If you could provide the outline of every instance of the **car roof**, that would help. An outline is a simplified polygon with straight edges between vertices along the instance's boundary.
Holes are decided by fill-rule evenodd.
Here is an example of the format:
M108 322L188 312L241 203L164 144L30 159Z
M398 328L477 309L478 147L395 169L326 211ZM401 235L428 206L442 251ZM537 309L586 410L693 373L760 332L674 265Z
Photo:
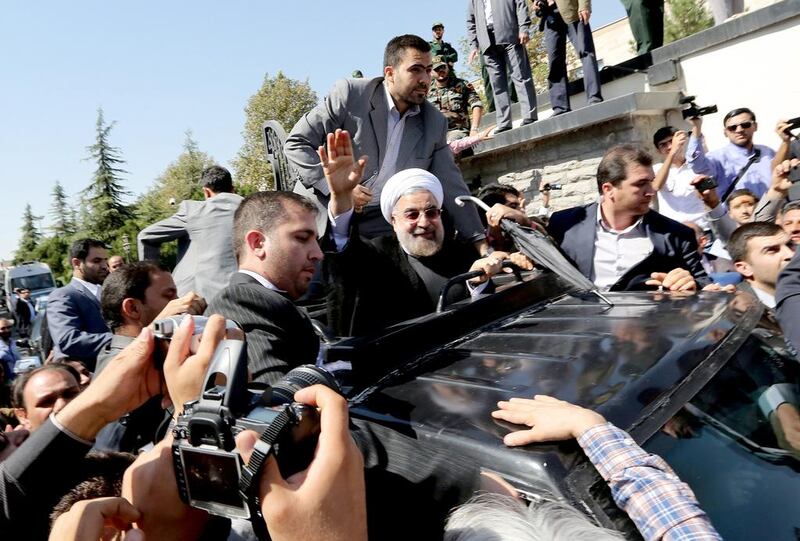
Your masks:
M686 295L649 292L607 294L614 306L607 306L595 296L562 293L491 322L425 352L397 368L353 397L351 410L355 418L406 435L426 447L429 458L444 452L465 462L474 461L515 480L517 486L561 485L571 468L583 458L575 444L532 445L521 449L505 448L501 438L514 427L489 416L499 400L547 394L596 410L618 427L628 430L639 444L646 440L715 374L755 326L764 308L751 295L708 292ZM431 320L422 320L416 330L423 342ZM522 283L504 292L506 300L519 288L533 287ZM418 468L421 455L399 468ZM413 332L404 327L404 340L413 340Z

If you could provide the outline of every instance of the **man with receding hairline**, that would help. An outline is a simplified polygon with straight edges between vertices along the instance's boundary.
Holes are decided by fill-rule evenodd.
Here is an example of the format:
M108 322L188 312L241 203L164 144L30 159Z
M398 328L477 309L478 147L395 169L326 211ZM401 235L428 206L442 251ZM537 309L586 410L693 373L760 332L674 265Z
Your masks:
M306 198L290 192L257 192L244 199L234 215L233 232L233 245L238 264L238 271L233 274L228 285L210 302L205 315L219 314L238 323L246 334L248 362L253 381L273 384L291 368L302 364L315 363L319 350L319 341L307 313L293 303L307 291L317 263L324 257L317 241L316 206Z

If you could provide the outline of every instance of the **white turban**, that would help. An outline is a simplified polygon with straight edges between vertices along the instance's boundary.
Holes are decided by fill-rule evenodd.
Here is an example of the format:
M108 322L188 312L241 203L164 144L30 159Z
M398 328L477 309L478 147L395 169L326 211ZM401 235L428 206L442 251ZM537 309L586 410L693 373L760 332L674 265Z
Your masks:
M421 190L426 190L430 192L436 201L437 207L441 208L443 200L443 189L441 183L436 176L425 170L417 168L413 168L400 171L393 175L386 183L381 190L380 205L382 213L387 222L391 223L391 215L398 200L404 195L410 192Z

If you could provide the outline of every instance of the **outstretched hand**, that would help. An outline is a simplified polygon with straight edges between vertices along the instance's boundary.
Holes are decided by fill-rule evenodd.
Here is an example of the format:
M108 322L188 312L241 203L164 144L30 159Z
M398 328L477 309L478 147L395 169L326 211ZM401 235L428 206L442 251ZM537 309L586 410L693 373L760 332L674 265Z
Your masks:
M498 410L492 412L493 418L521 425L526 425L531 428L511 432L504 437L504 443L509 446L526 445L532 443L552 441L560 441L578 437L591 427L603 424L607 421L599 414L588 409L545 395L536 395L533 399L513 398L508 401L498 402Z
M365 155L356 160L354 156L350 134L345 130L338 129L333 133L327 134L326 146L319 146L318 152L325 177L332 195L331 202L336 202L338 212L334 210L334 215L338 215L353 207L353 192L360 183L362 179L368 156Z

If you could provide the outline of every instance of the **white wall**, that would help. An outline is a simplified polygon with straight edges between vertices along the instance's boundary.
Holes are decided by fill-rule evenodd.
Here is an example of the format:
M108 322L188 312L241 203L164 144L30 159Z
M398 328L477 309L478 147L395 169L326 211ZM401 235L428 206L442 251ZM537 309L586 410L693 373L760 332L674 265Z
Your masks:
M698 105L702 106L716 104L720 113L704 117L704 133L710 150L719 147L727 141L723 134L722 118L726 112L738 107L749 107L756 113L759 129L755 136L755 142L778 148L780 141L774 129L778 120L800 116L800 73L794 52L800 43L800 17L798 17L690 56L680 59L682 74L682 87L687 94L696 96Z

